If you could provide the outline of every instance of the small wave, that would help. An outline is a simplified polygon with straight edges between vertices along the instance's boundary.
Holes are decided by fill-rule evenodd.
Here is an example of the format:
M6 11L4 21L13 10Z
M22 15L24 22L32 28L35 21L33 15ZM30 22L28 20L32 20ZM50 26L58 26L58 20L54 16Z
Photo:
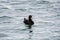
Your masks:
M5 23L12 23L10 22L2 22Z
M9 23L10 25L11 21L11 20L13 20L13 18L8 16L1 16L0 19L0 24L5 24Z
M15 10L26 11L28 9L15 9Z
M58 14L56 15L60 17L60 14Z
M11 18L13 17L5 16L1 16L0 18Z
M19 5L21 3L16 3L18 2L14 3L9 4L11 5Z
M9 9L7 8L0 8L3 9Z
M27 1L22 1L16 2L18 1L14 2L11 2L10 5L20 5L29 4L29 2Z
M43 4L44 5L51 4L51 2L47 1L37 1L32 3L29 5L36 6L41 6Z
M3 37L7 37L8 35L1 33L0 34L0 38Z
M37 4L47 4L51 2L48 1L37 1Z

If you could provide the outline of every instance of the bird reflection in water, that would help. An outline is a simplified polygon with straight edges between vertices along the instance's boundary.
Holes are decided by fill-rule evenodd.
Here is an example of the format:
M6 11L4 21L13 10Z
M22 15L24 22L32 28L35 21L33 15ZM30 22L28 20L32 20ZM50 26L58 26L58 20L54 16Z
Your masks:
M32 25L30 25L28 26L29 32L29 39L31 39L33 35Z

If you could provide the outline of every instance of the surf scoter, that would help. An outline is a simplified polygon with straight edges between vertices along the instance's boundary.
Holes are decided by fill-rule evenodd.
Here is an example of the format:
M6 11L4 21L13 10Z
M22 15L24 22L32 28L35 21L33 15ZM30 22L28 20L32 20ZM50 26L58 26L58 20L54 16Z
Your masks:
M27 25L33 25L34 23L34 21L32 21L32 15L29 15L28 19L24 18L24 23Z

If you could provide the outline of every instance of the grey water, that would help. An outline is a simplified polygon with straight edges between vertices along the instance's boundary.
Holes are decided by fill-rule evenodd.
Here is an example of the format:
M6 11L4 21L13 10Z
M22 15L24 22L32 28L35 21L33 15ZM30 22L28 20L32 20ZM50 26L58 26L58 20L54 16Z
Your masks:
M60 0L0 0L0 40L60 40ZM33 17L32 18L35 24L33 25L32 26L29 30L28 27L28 26L23 23L24 17L26 18L29 16L27 15L32 15ZM33 32L30 32L31 31Z

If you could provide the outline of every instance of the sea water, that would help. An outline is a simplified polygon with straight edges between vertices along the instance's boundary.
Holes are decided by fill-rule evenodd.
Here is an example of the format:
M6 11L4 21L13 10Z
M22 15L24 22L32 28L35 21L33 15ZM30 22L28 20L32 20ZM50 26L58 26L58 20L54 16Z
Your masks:
M60 40L60 0L0 0L0 40ZM32 18L34 22L34 26L33 24L32 26L29 30L28 27L28 26L23 23L24 18L28 18L29 15L32 15ZM33 32L30 32L31 31Z

